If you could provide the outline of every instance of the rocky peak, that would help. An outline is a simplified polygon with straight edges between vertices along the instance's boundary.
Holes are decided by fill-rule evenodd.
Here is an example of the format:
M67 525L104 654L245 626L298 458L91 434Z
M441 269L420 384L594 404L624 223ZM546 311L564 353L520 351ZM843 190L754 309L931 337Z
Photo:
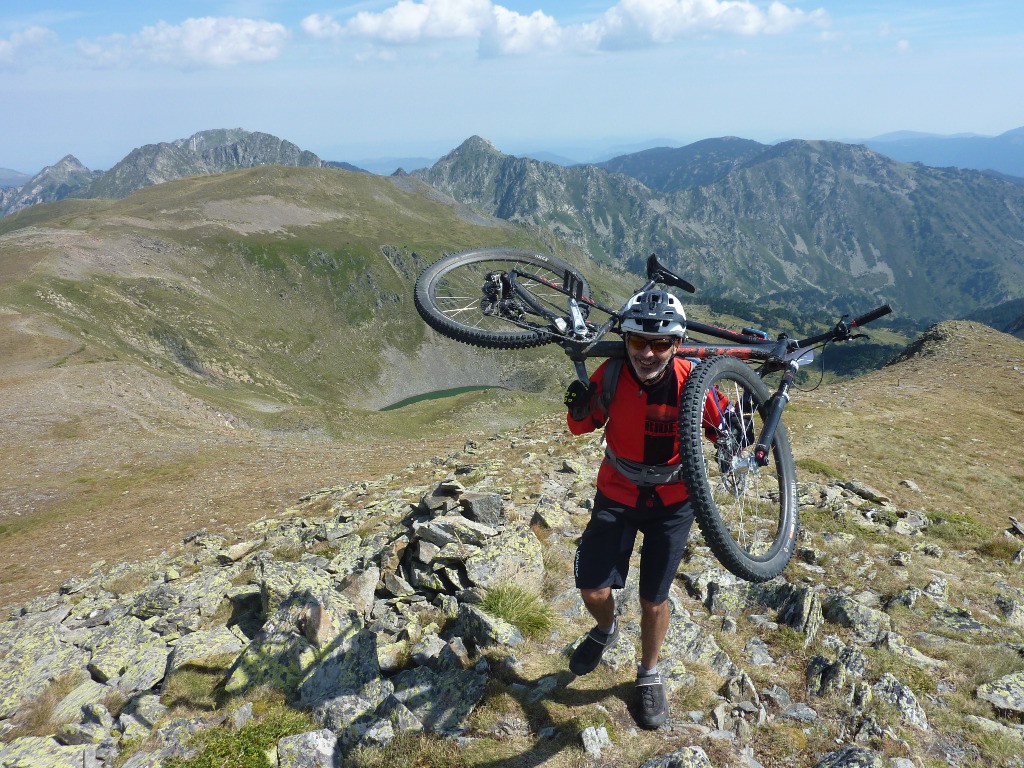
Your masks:
M82 164L77 158L70 154L65 156L55 164L45 167L9 198L6 207L0 210L3 215L8 215L36 204L55 201L78 194L86 189L96 177L95 173Z

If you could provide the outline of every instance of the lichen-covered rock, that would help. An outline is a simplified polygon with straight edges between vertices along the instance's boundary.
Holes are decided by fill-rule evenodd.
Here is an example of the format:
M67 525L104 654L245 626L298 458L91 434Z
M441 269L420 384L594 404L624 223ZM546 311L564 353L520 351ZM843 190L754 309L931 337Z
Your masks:
M56 722L80 722L83 717L83 706L101 703L111 692L111 687L98 683L91 679L86 679L73 689L54 706L51 717Z
M993 633L992 628L976 620L966 608L942 607L931 616L933 622L958 632L967 633L975 633L984 635Z
M0 744L0 765L4 768L98 768L95 744L79 745L61 745L52 738L27 736L18 738L7 744Z
M337 764L336 752L338 738L329 728L281 738L277 743L278 764L279 768L334 768Z
M911 689L904 685L894 676L890 673L886 673L871 687L875 695L897 708L901 720L911 726L927 731L929 727L926 714Z
M1024 712L1024 671L1018 671L979 686L976 691L976 697L992 704L996 709L1019 714Z
M498 527L503 526L508 520L501 495L493 492L477 492L471 491L460 495L459 502L463 510L463 514L470 519L489 526Z
M467 576L473 585L485 589L500 585L515 584L529 590L539 591L543 581L544 568L542 547L536 536L528 527L510 525L500 535L490 539L476 552L466 559L465 566Z
M86 652L64 641L56 627L46 624L41 627L19 621L8 631L0 661L0 719L8 718L17 712L20 706L41 694L53 680L84 670L86 659Z
M122 711L117 721L116 726L126 740L142 740L148 737L157 723L167 713L168 708L160 702L159 696L152 694L142 694L129 701Z
M553 500L546 497L542 497L535 506L531 520L531 525L539 525L548 529L557 529L568 528L572 523L570 518L566 512Z
M699 624L688 617L673 611L661 656L665 660L666 674L672 675L672 665L681 662L691 661L703 664L724 678L729 678L739 673L739 669L717 643L712 635Z
M483 695L488 675L476 670L449 670L435 671L428 667L418 667L400 673L391 680L395 687L394 696L419 720L425 731L443 733L457 731L463 727L466 719L472 712Z
M825 619L832 622L851 629L856 640L863 644L871 644L877 641L883 633L891 630L891 619L886 613L862 604L848 595L833 592L823 602L823 614Z
M590 757L596 760L601 757L603 749L611 748L612 744L605 727L590 726L582 730L579 735L583 749Z
M276 561L266 553L261 552L256 558L258 564L256 579L261 589L261 595L263 615L268 617L276 613L283 602L288 601L290 605L296 605L296 595L306 595L311 599L334 592L334 584L332 575L325 570L302 563L288 563Z
M236 655L241 652L244 646L239 637L230 629L226 626L219 626L206 630L202 630L185 636L176 641L173 647L167 667L168 674L193 661L210 657L231 654Z
M887 632L876 642L875 647L886 650L895 655L900 656L916 666L923 668L937 668L945 666L945 662L927 656L912 646L901 636L895 632Z
M828 754L816 764L815 768L884 768L885 764L880 756L871 750L853 745L847 745L837 751Z
M833 660L818 654L809 660L806 672L807 690L809 694L823 696L846 689L863 676L867 666L867 658L859 649L852 645L844 646L840 643L832 643L837 656Z
M129 615L117 619L106 626L94 629L82 646L92 653L87 667L95 679L101 682L107 682L120 677L139 661L145 650L150 648L162 650L165 662L169 651L164 641L135 616Z
M714 764L710 760L706 752L700 746L687 746L669 754L656 757L643 763L639 768L714 768Z
M414 532L416 537L430 542L440 547L453 543L471 544L478 546L498 534L498 530L488 525L471 520L458 514L436 517L427 522L414 527Z
M299 699L303 706L314 707L339 695L358 694L374 699L374 707L391 692L386 690L378 696L370 697L368 692L381 682L381 673L378 661L376 636L356 621L352 621L345 633L337 636L320 656L319 662L308 670L298 687Z
M459 613L453 633L478 645L485 647L499 645L514 647L521 645L525 640L518 629L506 621L487 613L475 605L463 603L459 608Z
M996 606L1006 623L1012 626L1019 627L1024 627L1024 600L1007 594L998 594L995 599Z

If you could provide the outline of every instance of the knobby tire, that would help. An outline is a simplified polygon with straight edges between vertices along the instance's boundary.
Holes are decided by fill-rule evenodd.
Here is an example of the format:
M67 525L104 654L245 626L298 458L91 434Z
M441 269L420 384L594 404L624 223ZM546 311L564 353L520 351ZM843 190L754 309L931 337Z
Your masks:
M696 366L685 384L680 407L679 437L682 477L688 486L696 520L708 546L722 565L735 575L752 582L768 581L782 573L794 553L799 524L795 469L787 434L781 422L776 432L767 467L751 467L747 461L753 450L750 437L760 433L765 406L773 394L750 366L734 358L721 356L710 358ZM708 392L724 394L742 415L732 421L733 426L722 429L704 419Z
M513 248L486 248L470 250L444 257L422 271L415 284L414 303L423 320L441 334L467 344L494 349L522 349L551 343L558 338L548 318L538 312L540 308L550 306L552 315L565 315L568 297L540 281L519 278L520 288L529 291L529 300L513 295L498 303L488 301L483 290L489 273L506 273L515 267L565 287L567 274L583 286L583 296L589 296L589 286L581 274L568 264L552 256Z

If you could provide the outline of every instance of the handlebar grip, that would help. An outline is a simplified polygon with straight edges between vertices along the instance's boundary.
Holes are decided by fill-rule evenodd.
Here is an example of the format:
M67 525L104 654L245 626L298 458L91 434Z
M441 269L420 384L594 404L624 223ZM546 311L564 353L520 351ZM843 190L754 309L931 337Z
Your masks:
M879 318L892 312L891 306L887 303L851 321L849 325L852 328L858 328Z

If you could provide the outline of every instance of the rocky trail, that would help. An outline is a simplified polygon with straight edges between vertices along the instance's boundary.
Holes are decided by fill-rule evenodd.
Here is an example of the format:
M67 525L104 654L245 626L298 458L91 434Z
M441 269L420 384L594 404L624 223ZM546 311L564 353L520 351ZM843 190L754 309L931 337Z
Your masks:
M858 482L806 482L800 488L803 536L797 557L781 578L756 586L723 572L696 535L671 595L672 621L662 663L673 715L656 733L637 729L631 709L640 620L634 582L617 597L624 632L595 673L577 680L566 670L567 655L590 624L571 582L574 541L586 523L600 448L593 438L569 438L557 418L467 443L463 450L405 467L400 473L314 490L280 513L230 535L207 531L190 534L175 551L136 562L100 567L12 610L0 627L0 767L201 766L224 745L261 737L267 764L289 768L344 765L631 766L838 766L1024 765L1024 530L1009 520L1003 546L988 555L930 536L934 517L893 504L883 493ZM510 585L543 598L550 620L539 633L524 632L487 600Z

